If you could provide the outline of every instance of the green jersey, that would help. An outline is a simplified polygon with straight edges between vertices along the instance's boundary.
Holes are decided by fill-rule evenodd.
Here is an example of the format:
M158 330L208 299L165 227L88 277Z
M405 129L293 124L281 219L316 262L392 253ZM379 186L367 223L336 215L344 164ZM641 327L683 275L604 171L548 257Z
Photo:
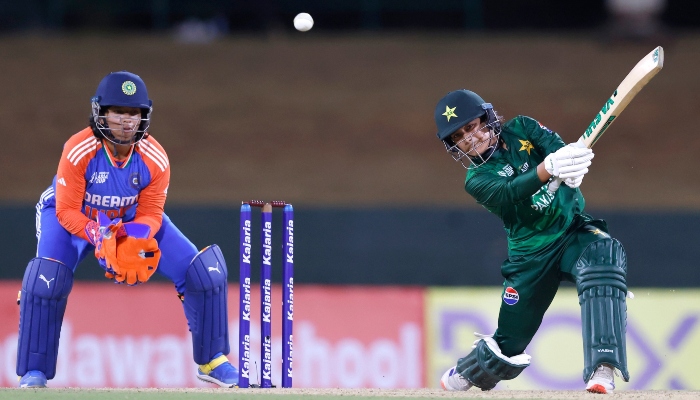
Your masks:
M579 189L573 189L563 184L557 192L547 191L548 183L542 183L537 174L536 168L547 155L566 145L560 136L530 117L519 116L503 124L500 137L504 146L495 151L487 162L477 167L469 167L464 188L479 203L502 220L507 234L510 257L520 256L532 253L545 247L561 236L569 226L576 215L583 212L585 201Z

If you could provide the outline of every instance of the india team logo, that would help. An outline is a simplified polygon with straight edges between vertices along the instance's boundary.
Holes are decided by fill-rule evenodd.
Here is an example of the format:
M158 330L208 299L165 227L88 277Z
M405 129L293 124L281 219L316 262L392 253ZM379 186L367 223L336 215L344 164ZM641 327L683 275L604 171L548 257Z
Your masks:
M503 297L504 302L509 305L515 305L519 300L519 295L517 291L512 287L507 287L504 292Z
M130 186L135 189L140 190L140 176L138 172L133 172L135 173L132 173L129 179L130 179Z
M130 81L125 81L122 85L122 89L123 93L130 96L135 94L136 92L136 86L134 82Z

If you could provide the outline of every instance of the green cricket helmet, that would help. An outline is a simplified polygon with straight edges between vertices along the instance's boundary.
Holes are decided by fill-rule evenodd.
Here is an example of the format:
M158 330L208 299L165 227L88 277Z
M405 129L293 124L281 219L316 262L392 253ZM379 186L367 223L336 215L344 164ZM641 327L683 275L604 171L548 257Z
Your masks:
M490 157L497 148L499 142L498 137L501 131L501 120L490 103L486 103L479 95L471 91L462 89L450 92L441 99L436 106L434 115L437 128L437 136L444 144L447 150L456 161L460 161L466 167L462 159L467 156L473 166L481 165ZM487 139L489 145L486 150L473 156L468 155L471 151L464 152L451 140L450 135L476 118L480 118L485 125L482 129L488 128L490 133ZM480 148L484 141L472 143L472 148ZM471 140L471 136L464 139Z

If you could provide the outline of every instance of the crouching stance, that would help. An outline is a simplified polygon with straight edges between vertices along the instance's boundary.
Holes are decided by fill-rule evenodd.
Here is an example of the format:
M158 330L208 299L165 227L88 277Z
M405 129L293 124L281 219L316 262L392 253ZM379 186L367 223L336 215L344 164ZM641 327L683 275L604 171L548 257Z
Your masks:
M218 246L212 245L199 252L192 242L183 235L163 211L169 185L170 167L166 152L148 132L152 107L145 84L139 75L123 71L109 74L101 81L91 102L91 115L88 127L70 137L65 144L53 182L42 194L36 207L37 253L27 266L20 295L20 314L16 371L20 379L20 387L45 387L56 373L60 333L76 268L85 257L93 252L108 279L131 286L147 282L156 272L173 282L183 305L192 338L194 362L199 365L197 378L225 387L234 387L238 380L238 372L225 357L229 352L228 338L226 264Z
M449 153L466 168L465 190L480 204L501 219L508 236L508 258L501 266L501 273L505 279L496 332L491 336L479 335L471 353L461 359L441 377L441 385L447 390L468 390L472 385L486 391L494 388L500 380L515 379L531 362L525 350L539 328L545 312L553 300L562 280L576 283L581 311L584 360L583 379L589 392L612 393L615 387L614 375L618 370L625 381L629 380L626 361L626 255L620 243L609 236L606 221L594 219L583 211L585 203L580 186L593 157L591 150L576 143L565 145L560 136L532 118L520 116L506 122L493 108L475 93L467 90L458 90L449 93L439 101L434 114L439 138Z

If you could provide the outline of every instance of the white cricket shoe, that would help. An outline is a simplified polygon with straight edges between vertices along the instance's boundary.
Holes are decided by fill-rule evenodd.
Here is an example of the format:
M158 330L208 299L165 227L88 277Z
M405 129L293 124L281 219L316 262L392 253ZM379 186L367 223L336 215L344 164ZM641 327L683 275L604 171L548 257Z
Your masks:
M601 364L596 370L588 382L586 388L587 392L602 394L612 394L615 388L614 377L614 370L609 364Z
M466 391L473 386L469 381L456 371L456 366L449 369L445 372L441 378L440 382L443 389L449 391Z

